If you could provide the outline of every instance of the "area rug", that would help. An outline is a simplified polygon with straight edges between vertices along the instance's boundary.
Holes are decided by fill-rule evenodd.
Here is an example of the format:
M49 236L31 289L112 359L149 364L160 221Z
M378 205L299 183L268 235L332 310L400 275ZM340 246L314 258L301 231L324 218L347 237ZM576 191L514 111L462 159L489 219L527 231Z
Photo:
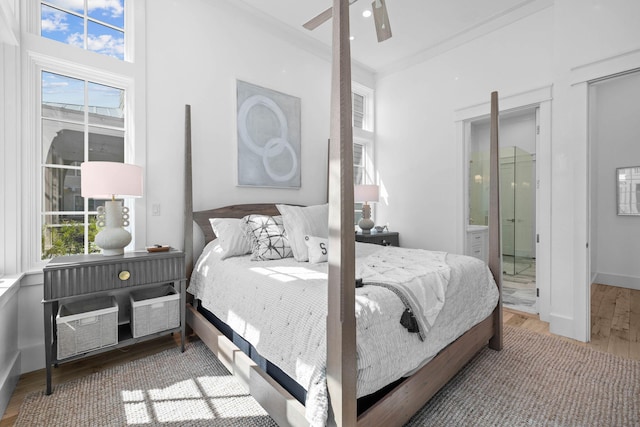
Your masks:
M188 342L184 354L177 347L81 378L60 384L54 384L53 393L47 397L43 392L35 392L27 395L20 409L15 426L23 427L44 426L77 427L128 426L217 426L233 427L262 426L278 426L264 410L242 387L201 341Z
M505 348L500 353L486 348L409 421L408 426L640 426L640 362L627 360L548 336L538 334L519 328L505 327ZM73 381L55 385L53 395L46 396L41 392L28 394L21 408L16 426L199 426L276 426L263 410L235 381L222 365L201 342L190 343L184 354L172 349Z

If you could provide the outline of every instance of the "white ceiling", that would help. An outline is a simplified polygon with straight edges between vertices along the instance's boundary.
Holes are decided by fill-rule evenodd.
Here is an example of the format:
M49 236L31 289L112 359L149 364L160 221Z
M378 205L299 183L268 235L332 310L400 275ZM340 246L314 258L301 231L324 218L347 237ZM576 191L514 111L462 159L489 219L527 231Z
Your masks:
M553 0L386 0L393 37L381 43L377 42L373 20L373 17L364 18L361 12L372 7L372 0L359 0L350 7L351 35L355 37L351 44L352 56L354 60L374 72L384 72L418 57L426 58L456 46L474 37L510 23L553 4ZM278 23L300 33L301 37L311 37L328 46L331 42L331 20L312 31L307 30L301 25L331 6L332 0L235 0L245 3L248 9L255 12L269 15L270 21Z

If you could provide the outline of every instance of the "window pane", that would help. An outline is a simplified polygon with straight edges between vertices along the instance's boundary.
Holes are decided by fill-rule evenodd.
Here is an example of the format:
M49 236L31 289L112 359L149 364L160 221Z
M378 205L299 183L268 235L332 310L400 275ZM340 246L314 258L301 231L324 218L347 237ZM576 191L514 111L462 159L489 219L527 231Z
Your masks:
M98 20L119 28L124 29L124 0L111 0L107 1L101 0L88 0L88 15L90 18Z
M365 150L365 146L362 144L353 143L353 147L354 165L363 166L364 166Z
M364 175L365 177L364 168L354 166L354 185L358 185L366 183L365 182Z
M44 5L41 5L41 36L67 44L83 46L82 42L84 31L84 19L70 13ZM79 12L82 13L82 8Z
M91 198L89 200L88 207L88 211L91 212L97 212L98 207L102 206L103 207L105 206L106 200L101 199L99 200ZM121 199L117 199L115 200L119 200Z
M352 92L353 98L353 103L352 107L353 111L353 127L363 129L364 117L364 96Z
M43 174L43 210L46 212L84 212L84 200L81 195L81 191L80 187L81 183L80 170L75 169L44 167Z
M85 0L55 0L41 2L41 36L67 44L124 60L124 0L87 0L87 10L85 10Z
M90 82L88 82L88 89L89 123L94 124L98 124L113 127L124 128L124 99L125 91L121 89Z
M362 144L353 143L354 169L354 184L365 184L365 146Z
M89 127L89 161L99 161L124 162L124 131L113 130L95 127Z
M42 72L42 116L47 117L80 122L84 122L84 81L48 72Z
M94 245L95 235L97 234L96 219L94 215L89 215L89 223L87 228L83 216L67 215L43 215L42 250L42 259L47 259L56 256L76 254L80 254L85 252L85 229L88 229L89 253L95 253L101 251Z
M123 60L124 58L124 32L113 29L104 25L89 21L88 24L87 47L88 50Z
M84 161L84 128L82 125L69 123L46 119L42 119L42 145L43 163L47 164L66 165L74 165Z

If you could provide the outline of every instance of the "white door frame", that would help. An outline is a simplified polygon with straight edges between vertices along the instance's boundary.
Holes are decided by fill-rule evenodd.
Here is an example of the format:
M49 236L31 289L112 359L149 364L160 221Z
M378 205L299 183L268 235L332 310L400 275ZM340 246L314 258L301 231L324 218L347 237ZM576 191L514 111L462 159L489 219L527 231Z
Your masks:
M583 341L590 341L591 329L590 291L591 281L591 249L589 243L591 239L591 221L590 210L591 206L590 163L591 142L589 136L589 95L590 83L618 75L636 69L640 69L640 48L622 53L571 68L569 78L570 82L569 103L572 113L571 131L576 141L576 146L584 147L585 152L574 153L585 161L578 164L584 166L578 173L584 177L584 203L586 214L585 218L584 231L586 239L585 256L584 262L578 261L574 267L575 286L574 293L574 338Z
M536 205L536 232L538 236L536 247L536 285L539 290L539 295L537 307L541 321L549 321L551 284L551 114L552 86L550 85L520 93L499 97L500 112L537 107L540 127L536 145L536 178L537 182ZM468 221L468 196L469 132L470 122L481 118L488 117L490 112L490 102L483 103L459 109L454 112L457 145L462 154L463 164L461 168L463 188L460 200L462 213L459 219L462 240L458 247L464 248L466 240L466 229Z

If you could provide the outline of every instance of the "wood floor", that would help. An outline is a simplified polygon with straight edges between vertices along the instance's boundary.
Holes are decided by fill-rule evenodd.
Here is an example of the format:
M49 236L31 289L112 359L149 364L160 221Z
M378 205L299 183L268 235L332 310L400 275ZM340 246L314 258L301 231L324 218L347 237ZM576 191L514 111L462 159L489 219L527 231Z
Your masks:
M591 290L591 323L592 335L590 343L584 343L569 339L563 338L578 345L588 346L600 351L611 353L626 358L640 360L640 291L594 284ZM153 354L179 344L179 336L174 335L143 343L67 364L63 364L53 370L52 378L54 384L101 371L110 367ZM45 374L43 370L22 374L5 413L0 421L0 427L13 426L17 418L22 401L28 393L45 389ZM539 320L538 316L508 309L504 309L503 323L508 325L528 329L535 332L550 335L548 323Z
M567 338L558 337L582 346L587 346L599 351L610 353L625 358L636 360L640 360L640 291L598 284L593 284L591 288L591 340L588 344ZM503 323L513 326L525 328L539 333L551 335L548 323L540 321L537 315L510 310L505 308Z

